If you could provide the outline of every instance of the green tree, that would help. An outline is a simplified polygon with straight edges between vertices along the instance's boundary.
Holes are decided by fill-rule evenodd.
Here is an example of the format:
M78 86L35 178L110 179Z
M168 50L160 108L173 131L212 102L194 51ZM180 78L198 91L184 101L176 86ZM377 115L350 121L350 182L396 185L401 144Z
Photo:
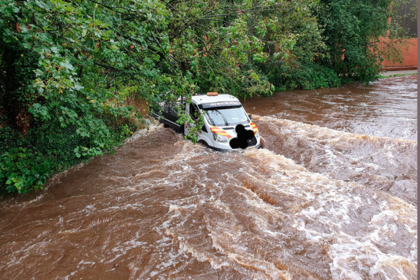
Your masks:
M377 76L380 70L384 53L378 49L378 43L381 39L386 37L389 26L389 18L391 15L391 8L392 0L320 0L320 4L314 10L319 23L325 30L323 34L325 37L324 41L328 48L329 55L329 59L321 59L320 64L334 70L334 72L341 76L344 81L358 79L365 83L374 80Z
M263 39L265 43L265 51L268 57L267 61L258 65L267 76L269 81L279 90L293 89L297 88L308 89L323 87L338 86L340 83L337 75L330 68L322 66L317 63L320 59L329 59L328 49L324 41L323 33L324 29L319 24L312 11L318 7L318 1L312 0L307 0L303 1L276 1L281 5L264 15L267 20L267 34Z
M147 98L154 95L156 84L165 83L166 77L155 67L170 47L165 32L168 14L164 6L158 1L138 2L126 1L105 1L97 3L93 1L19 1L1 0L0 5L0 58L1 88L0 103L2 115L1 135L4 143L10 143L2 148L2 159L9 157L9 161L14 163L6 166L2 160L0 179L2 185L6 183L8 191L18 190L23 193L33 186L31 179L24 184L20 183L29 169L24 169L20 163L24 160L23 154L35 153L31 149L7 157L7 151L18 146L37 147L44 159L52 162L50 174L79 161L100 154L105 150L111 150L136 128L139 120L133 107L124 106L124 100L129 94L135 92ZM36 170L26 176L39 176ZM19 136L13 130L19 130ZM11 136L16 141L9 141Z

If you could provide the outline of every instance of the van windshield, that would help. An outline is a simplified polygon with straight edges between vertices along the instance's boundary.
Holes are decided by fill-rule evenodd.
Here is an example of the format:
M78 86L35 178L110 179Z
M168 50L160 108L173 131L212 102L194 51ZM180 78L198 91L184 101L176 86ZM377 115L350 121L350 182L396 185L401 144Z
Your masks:
M240 124L248 123L248 118L242 106L232 108L218 108L206 109L204 110L206 118L210 125L215 126L224 126Z

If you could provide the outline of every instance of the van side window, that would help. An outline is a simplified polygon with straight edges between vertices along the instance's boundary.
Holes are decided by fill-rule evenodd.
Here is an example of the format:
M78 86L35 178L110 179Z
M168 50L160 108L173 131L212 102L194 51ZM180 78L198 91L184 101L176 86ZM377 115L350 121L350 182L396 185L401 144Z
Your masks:
M198 109L196 105L192 103L190 105L190 114L192 118L192 119L197 120L199 118L199 114L200 114Z

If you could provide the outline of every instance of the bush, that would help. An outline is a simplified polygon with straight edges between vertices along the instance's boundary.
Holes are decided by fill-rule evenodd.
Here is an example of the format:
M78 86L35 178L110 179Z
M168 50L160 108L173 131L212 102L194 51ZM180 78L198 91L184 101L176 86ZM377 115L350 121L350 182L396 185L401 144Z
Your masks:
M280 62L268 64L266 67L269 69L268 77L271 83L275 86L277 91L281 91L299 89L304 89L309 90L319 88L338 87L341 83L340 79L332 69L313 63L297 63L293 66L288 66Z
M51 171L52 161L44 157L44 155L35 149L27 149L19 147L11 149L7 152L1 155L0 160L0 181L5 183L7 192L13 192L17 191L20 193L25 193L33 188L35 189L42 188L49 176Z
M129 122L129 119L119 118L116 119L109 116L103 119L111 129L108 130L109 133L104 143L104 147L97 147L96 140L94 137L83 137L77 132L78 128L73 125L62 128L58 122L51 122L32 127L24 137L17 130L10 127L0 128L0 192L15 192L24 193L34 189L40 188L51 175L66 169L73 165L87 160L93 156L102 155L104 150L108 152L112 152L115 146L120 145L127 136L131 135L132 131L137 130L137 125ZM111 128L113 124L116 128Z

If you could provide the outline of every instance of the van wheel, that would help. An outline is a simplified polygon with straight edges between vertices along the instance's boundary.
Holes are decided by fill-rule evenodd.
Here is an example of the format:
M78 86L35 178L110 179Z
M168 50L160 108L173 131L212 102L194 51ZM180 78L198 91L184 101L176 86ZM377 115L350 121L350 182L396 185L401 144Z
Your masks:
M206 148L210 146L205 142L206 141L201 140L198 142L198 143Z

